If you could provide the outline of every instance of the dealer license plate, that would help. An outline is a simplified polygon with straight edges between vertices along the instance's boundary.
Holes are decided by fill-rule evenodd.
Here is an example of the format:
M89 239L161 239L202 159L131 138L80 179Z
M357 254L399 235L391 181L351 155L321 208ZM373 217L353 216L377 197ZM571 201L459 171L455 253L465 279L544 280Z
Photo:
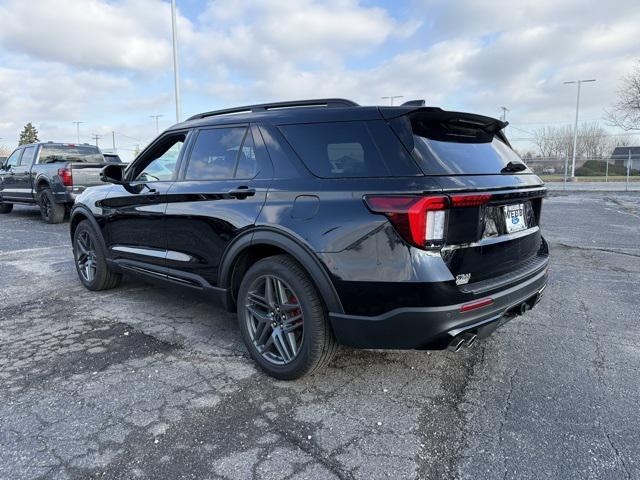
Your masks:
M523 230L527 228L525 219L524 214L524 204L517 204L513 205L508 205L503 207L505 213L506 229L507 233L511 233Z

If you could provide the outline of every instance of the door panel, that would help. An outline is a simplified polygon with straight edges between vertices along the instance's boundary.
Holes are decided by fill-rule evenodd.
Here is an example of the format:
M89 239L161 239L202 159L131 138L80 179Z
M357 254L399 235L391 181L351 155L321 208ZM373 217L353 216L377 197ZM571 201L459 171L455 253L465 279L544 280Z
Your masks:
M181 181L174 183L169 193L169 201L166 212L166 227L168 247L167 264L169 268L201 277L208 283L216 286L218 271L223 252L232 239L246 229L253 225L265 201L269 180L218 180L216 181ZM249 195L228 193L238 189L238 187L247 187Z
M167 208L168 194L179 170L184 147L188 144L188 132L169 132L162 135L145 150L125 172L125 184L113 186L104 200L101 201L103 235L112 258L138 270L150 271L160 275L166 275L165 258L167 254L167 246L164 214Z
M166 254L166 237L163 226L163 218L167 205L167 194L173 182L135 182L128 186L116 185L112 188L105 199L101 201L103 220L103 236L113 258L117 260L134 260L150 264L159 267L164 267L165 263L164 258Z
M37 147L35 146L24 147L23 155L20 160L20 164L14 168L14 183L16 190L16 197L23 201L32 201L33 199L32 177L31 170Z
M20 200L20 189L16 174L16 170L20 168L19 165L24 149L20 149L13 152L5 164L5 169L2 173L2 197L6 200Z

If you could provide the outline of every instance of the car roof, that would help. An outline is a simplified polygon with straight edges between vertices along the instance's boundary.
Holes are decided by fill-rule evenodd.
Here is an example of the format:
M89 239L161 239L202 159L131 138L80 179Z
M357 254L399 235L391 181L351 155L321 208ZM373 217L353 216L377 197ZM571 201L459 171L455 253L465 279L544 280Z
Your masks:
M369 120L373 120L398 116L410 112L420 107L415 104L396 107L361 106L349 100L335 99L323 99L305 100L252 105L213 111L195 115L184 121L173 126L168 130L176 130L188 128L235 124L253 122L267 122L276 125L306 123Z

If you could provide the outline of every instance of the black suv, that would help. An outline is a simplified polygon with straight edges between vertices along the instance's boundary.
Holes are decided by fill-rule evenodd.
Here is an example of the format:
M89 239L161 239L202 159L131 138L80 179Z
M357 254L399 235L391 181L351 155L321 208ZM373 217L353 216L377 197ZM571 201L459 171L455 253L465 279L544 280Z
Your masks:
M267 373L282 379L295 379L331 361L339 343L364 348L423 349L460 349L487 335L506 321L536 305L547 282L548 247L538 228L545 185L519 159L502 132L507 123L480 115L446 111L415 101L396 107L364 107L347 100L325 99L257 105L203 113L170 128L154 140L129 166L109 165L102 170L103 180L112 184L88 189L75 202L70 223L76 266L82 284L93 291L115 287L124 272L195 289L218 299L230 310L237 309L240 331L251 356Z

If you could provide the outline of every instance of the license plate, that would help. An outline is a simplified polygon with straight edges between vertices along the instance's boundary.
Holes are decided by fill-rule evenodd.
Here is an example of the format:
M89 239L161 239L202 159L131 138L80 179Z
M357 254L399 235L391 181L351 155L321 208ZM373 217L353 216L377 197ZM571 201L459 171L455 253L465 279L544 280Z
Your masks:
M517 204L513 205L508 205L503 207L505 213L506 229L507 233L511 233L519 231L526 229L526 221L524 215L524 204Z

